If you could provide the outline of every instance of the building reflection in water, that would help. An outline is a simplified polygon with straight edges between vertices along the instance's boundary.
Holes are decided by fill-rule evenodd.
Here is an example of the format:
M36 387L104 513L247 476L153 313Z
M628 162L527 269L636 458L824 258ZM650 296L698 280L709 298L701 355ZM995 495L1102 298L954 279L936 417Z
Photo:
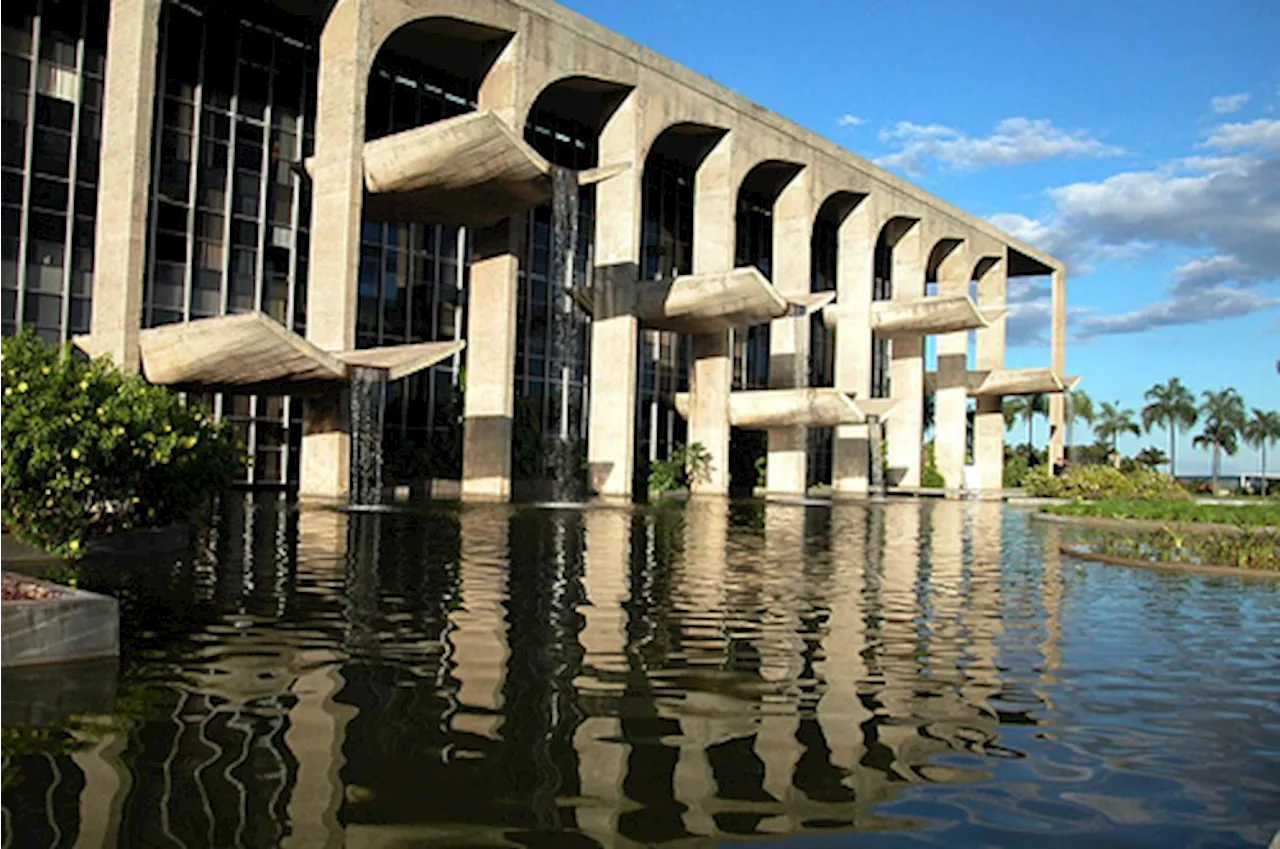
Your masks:
M1000 722L1031 721L1048 696L1003 681L1006 607L1034 603L1045 611L1034 667L1052 683L1062 576L1010 588L1002 567L1004 513L997 503L802 506L695 500L683 508L556 510L514 507L425 507L402 513L354 514L248 499L224 518L202 554L154 567L87 567L81 584L122 594L129 634L115 715L67 722L44 751L6 749L5 845L309 846L429 844L562 845L571 831L582 845L645 845L690 838L903 826L870 810L913 782L971 782L986 773L939 756L998 748Z

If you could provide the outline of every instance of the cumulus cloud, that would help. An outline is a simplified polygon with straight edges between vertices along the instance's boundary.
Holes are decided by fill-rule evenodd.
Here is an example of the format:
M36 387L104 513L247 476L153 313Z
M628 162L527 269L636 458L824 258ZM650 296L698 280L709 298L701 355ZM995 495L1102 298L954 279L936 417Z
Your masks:
M1210 106L1213 112L1219 114L1226 114L1233 113L1241 109L1250 99L1250 93L1235 93L1233 94L1215 96L1210 99Z
M847 113L837 118L837 125L841 127L855 127L860 126L866 123L866 119L849 113Z
M1037 162L1060 157L1098 157L1119 155L1124 152L1121 148L1106 144L1082 130L1069 132L1057 127L1050 120L1013 117L1000 121L988 136L973 137L953 128L937 124L923 125L902 121L879 132L879 140L898 149L875 160L882 167L897 168L912 176L921 176L927 162L934 161L960 170L969 170L991 166L1010 166Z
M1075 275L1085 273L1098 261L1136 256L1161 247L1192 249L1198 254L1171 271L1164 298L1121 315L1078 313L1070 317L1074 334L1079 338L1189 324L1243 316L1280 306L1280 299L1260 289L1280 281L1280 159L1268 154L1280 151L1280 122L1257 121L1246 124L1223 124L1210 130L1202 145L1231 153L1178 159L1149 170L1118 173L1100 181L1075 183L1049 190L1054 211L1041 220L1011 213L991 217L992 222L1019 238L1064 258ZM1009 318L1029 325L1018 336L1032 344L1044 335L1034 331L1034 322L1048 322L1047 291L1028 298Z
M1202 146L1216 148L1229 151L1252 148L1268 152L1280 152L1280 119L1269 119L1261 118L1248 123L1229 123L1220 125L1212 131Z

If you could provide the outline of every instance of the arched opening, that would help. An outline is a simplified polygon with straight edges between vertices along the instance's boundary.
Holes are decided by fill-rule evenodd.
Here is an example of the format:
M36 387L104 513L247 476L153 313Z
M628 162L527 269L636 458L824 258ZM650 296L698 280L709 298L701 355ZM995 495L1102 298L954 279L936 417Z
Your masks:
M767 160L752 167L738 189L735 214L735 267L755 266L766 278L771 277L773 265L773 240L774 206L783 189L803 168L799 164L777 160ZM734 331L732 388L736 390L767 389L769 383L770 335L768 323ZM749 493L757 481L757 459L766 455L768 434L764 431L748 431L735 428L731 432L730 465L730 487L733 491Z
M839 190L827 198L820 207L815 218L811 240L811 292L836 291L838 284L839 250L839 230L846 217L861 203L865 195ZM809 320L808 385L814 387L835 387L835 329L827 327L820 313L814 313ZM807 482L809 486L830 484L832 480L834 428L809 428L807 432Z
M572 176L562 171L555 177L558 195L551 203L539 205L527 214L520 255L514 388L516 404L512 449L512 476L522 488L569 474L576 480L585 458L591 275L593 266L596 186L578 186ZM524 141L557 167L579 172L600 165L599 139L601 131L630 91L630 87L594 78L575 76L559 80L543 89L530 108L524 130Z
M695 185L697 170L726 130L696 123L680 123L667 128L655 139L646 156L642 178L642 204L639 277L643 280L668 280L693 271ZM633 489L639 498L645 495L651 462L669 457L674 447L687 441L687 423L674 409L674 394L687 390L690 359L687 340L673 332L646 330L640 333L639 367Z
M466 229L453 223L424 223L402 206L382 202L386 197L365 193L363 206L356 328L357 348L465 338L464 318L470 249ZM386 39L372 64L367 81L365 140L374 140L474 111L480 86L513 33L452 18L429 18L406 24ZM387 386L384 428L385 476L392 485L436 478L457 479L461 474L462 440L461 423L463 358L455 357Z
M917 223L917 219L898 216L891 219L883 225L877 239L873 260L872 301L892 300L894 290L893 269L893 249L901 238ZM871 357L871 378L870 397L875 398L890 398L890 339L873 334Z

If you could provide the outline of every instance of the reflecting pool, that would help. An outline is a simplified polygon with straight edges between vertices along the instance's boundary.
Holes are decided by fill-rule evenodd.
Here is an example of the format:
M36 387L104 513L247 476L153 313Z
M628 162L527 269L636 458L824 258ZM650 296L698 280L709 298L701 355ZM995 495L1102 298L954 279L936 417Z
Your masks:
M262 495L233 504L199 553L173 560L82 566L78 585L121 597L124 649L119 665L4 675L3 845L8 846L224 847L229 846L704 846L771 839L788 846L1264 846L1280 826L1280 583L1169 574L1075 561L1059 554L1059 531L997 503L922 501L830 506L710 502L634 509L428 506L361 514L301 509Z

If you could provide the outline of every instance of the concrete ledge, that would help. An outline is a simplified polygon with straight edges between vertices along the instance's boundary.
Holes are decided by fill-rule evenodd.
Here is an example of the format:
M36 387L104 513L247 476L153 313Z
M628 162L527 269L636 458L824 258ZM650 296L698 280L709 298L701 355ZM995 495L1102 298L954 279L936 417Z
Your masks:
M119 619L117 599L25 577L23 581L39 585L58 592L56 597L33 600L18 599L0 601L0 667L7 668L36 666L113 657L119 654Z
M1154 561L1110 555L1093 552L1072 545L1061 545L1060 552L1064 555L1093 562L1163 571L1270 581L1280 581L1280 571L1253 569L1226 566Z

